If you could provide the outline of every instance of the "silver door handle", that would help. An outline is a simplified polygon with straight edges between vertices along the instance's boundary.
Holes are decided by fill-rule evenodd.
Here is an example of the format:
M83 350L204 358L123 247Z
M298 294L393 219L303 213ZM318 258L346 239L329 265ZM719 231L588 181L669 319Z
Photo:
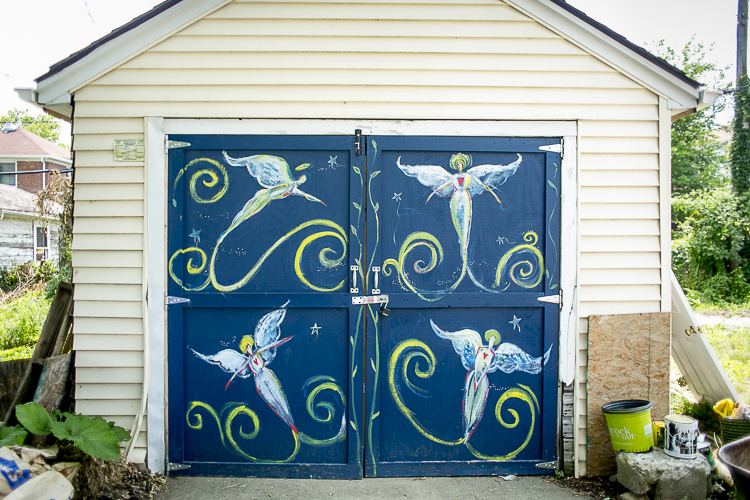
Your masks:
M371 292L374 296L380 294L379 283L379 274L381 270L382 269L378 266L374 266L373 265L372 270L374 273L374 287Z
M359 267L356 265L352 265L351 264L350 269L352 272L352 286L350 289L350 293L354 294L359 293L359 290L357 286L357 272L359 271Z

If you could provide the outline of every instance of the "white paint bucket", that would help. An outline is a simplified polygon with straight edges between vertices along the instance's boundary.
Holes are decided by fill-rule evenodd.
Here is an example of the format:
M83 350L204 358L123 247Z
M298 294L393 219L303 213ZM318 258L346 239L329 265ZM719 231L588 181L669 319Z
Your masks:
M698 421L691 417L680 415L668 415L664 418L665 426L664 450L667 455L677 458L688 459L693 459L697 457L698 451L698 438L699 434Z

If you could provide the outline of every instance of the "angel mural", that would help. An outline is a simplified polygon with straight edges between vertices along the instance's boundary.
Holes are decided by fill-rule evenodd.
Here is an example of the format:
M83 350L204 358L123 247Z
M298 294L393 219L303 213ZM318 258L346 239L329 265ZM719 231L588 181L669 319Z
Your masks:
M471 329L464 329L454 332L448 332L442 329L430 320L431 327L437 336L451 342L454 349L461 359L462 364L468 372L465 385L465 392L463 400L463 418L464 442L468 440L481 420L486 404L489 392L488 374L499 370L507 374L520 371L532 374L539 374L549 359L552 346L540 357L534 358L514 344L506 342L501 344L501 335L495 330L488 330L485 335L489 344L485 346L479 333ZM498 346L493 348L496 341Z
M227 234L244 221L258 213L273 200L282 199L292 195L304 197L308 200L326 205L323 201L299 189L300 185L306 182L307 178L304 174L297 180L293 179L290 167L285 159L277 156L261 154L240 158L232 158L223 150L223 155L229 165L237 167L245 167L248 171L264 189L259 190L255 194L235 216L230 225L223 234ZM298 166L295 170L303 170L311 165L306 163Z
M220 367L223 371L232 374L225 387L225 391L236 377L244 378L254 377L257 392L269 406L292 430L295 434L299 434L289 409L289 405L280 382L276 375L268 366L275 359L277 347L291 340L293 335L279 340L281 332L280 326L285 317L287 301L282 307L263 316L258 322L253 335L246 335L242 337L239 347L241 353L233 349L225 349L213 355L204 355L194 350L190 349L199 359Z
M401 156L397 160L397 165L402 172L408 176L416 178L420 183L432 189L432 193L428 196L427 201L434 195L444 198L450 197L450 205L452 221L457 234L462 258L466 261L470 235L472 212L472 198L488 191L501 206L503 204L493 190L502 185L511 176L515 174L522 161L522 156L518 153L518 160L508 165L496 165L488 164L476 166L463 171L472 164L472 156L460 153L451 156L449 163L450 167L458 172L452 174L440 166L430 165L419 165L413 166L401 164Z

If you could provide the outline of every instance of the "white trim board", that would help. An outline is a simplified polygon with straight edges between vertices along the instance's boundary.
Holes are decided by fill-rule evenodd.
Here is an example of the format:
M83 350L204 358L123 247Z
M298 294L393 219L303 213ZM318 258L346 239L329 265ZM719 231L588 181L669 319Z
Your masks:
M560 287L563 292L562 312L559 325L559 379L567 385L573 382L575 372L578 312L576 293L577 280L578 196L577 121L548 122L534 121L389 121L363 120L232 120L210 119L205 120L165 119L148 117L146 134L147 224L148 244L145 251L148 268L148 366L150 371L148 393L148 468L154 472L164 472L166 465L166 407L168 395L165 390L167 369L166 346L166 318L164 302L167 281L166 262L166 161L164 151L165 135L175 134L274 135L353 135L355 129L361 128L363 135L389 135L483 137L563 137L565 154L561 167L561 240Z

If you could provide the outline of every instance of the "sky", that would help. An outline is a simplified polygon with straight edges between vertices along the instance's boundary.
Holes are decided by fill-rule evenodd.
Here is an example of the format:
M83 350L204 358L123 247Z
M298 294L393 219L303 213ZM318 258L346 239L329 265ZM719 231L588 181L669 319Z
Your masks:
M82 48L156 5L161 0L130 0L123 2L112 0L33 0L13 1L7 0L2 5L4 21L3 31L4 49L0 54L0 115L13 108L28 109L31 114L39 114L39 110L17 98L13 87L34 87L34 79L44 74L50 66ZM735 78L737 0L714 0L710 2L694 0L567 0L572 5L639 46L663 39L668 46L681 49L694 35L696 42L715 46L707 59L723 67L731 66L727 75L731 81ZM69 144L70 127L65 127L61 139ZM723 121L728 122L732 116L724 114Z

